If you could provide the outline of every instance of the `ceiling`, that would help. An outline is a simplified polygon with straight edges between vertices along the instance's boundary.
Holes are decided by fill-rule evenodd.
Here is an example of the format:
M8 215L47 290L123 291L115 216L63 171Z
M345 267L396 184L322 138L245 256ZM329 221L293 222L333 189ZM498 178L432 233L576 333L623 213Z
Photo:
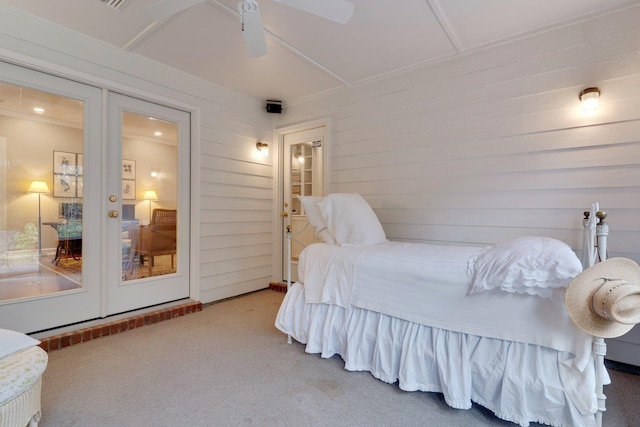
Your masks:
M0 2L98 39L129 52L156 60L200 78L232 89L258 99L275 99L290 103L396 72L450 58L494 44L544 31L629 7L640 7L639 0L351 0L355 7L352 19L344 26L270 0L258 0L266 34L268 53L260 58L249 58L244 43L236 0L206 0L165 20L152 22L144 12L144 8L159 0L117 0L125 5L119 10L107 4L115 0L0 0Z

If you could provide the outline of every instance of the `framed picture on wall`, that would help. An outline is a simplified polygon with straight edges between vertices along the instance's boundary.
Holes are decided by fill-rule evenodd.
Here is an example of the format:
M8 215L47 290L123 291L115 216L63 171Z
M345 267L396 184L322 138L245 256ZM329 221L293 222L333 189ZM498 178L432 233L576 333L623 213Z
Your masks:
M136 198L136 185L135 180L123 180L122 183L122 199L125 200L135 200Z
M53 174L53 196L55 197L76 198L76 191L77 184L75 175L63 174Z
M77 170L76 169L77 164L76 161L76 153L66 152L53 150L53 174L76 175Z
M136 170L136 162L133 160L124 160L123 158L122 163L122 179L125 180L135 180Z

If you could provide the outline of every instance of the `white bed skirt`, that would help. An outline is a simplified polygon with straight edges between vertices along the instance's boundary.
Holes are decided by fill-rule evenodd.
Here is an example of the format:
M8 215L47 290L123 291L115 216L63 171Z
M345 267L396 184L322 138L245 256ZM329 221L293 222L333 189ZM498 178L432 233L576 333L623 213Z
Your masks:
M529 344L487 338L430 327L354 307L349 309L334 305L305 303L304 287L296 283L289 289L277 316L276 327L306 346L306 353L318 353L325 359L339 354L345 362L345 369L352 371L368 371L375 377L387 383L398 383L401 390L412 391L441 392L448 406L467 410L473 401L493 411L497 417L525 426L535 422L556 426L588 427L595 426L595 374L592 363L581 373L566 367L571 354Z

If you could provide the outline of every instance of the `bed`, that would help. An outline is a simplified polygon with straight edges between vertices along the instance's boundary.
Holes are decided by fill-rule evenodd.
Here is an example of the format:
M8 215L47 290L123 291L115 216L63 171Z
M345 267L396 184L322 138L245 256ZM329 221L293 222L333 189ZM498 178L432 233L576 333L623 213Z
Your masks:
M568 245L553 238L528 236L488 246L448 246L388 241L377 218L365 200L357 194L332 194L325 197L300 197L308 219L320 241L305 248L299 256L298 281L290 285L276 318L276 327L305 346L306 352L319 354L325 358L340 355L349 371L367 371L384 382L396 384L405 391L441 392L447 404L453 408L468 409L474 402L492 410L497 417L524 426L534 422L556 426L597 426L597 382L609 383L606 369L597 369L601 381L596 381L592 336L577 327L566 312L565 301L566 287L583 268L582 262Z

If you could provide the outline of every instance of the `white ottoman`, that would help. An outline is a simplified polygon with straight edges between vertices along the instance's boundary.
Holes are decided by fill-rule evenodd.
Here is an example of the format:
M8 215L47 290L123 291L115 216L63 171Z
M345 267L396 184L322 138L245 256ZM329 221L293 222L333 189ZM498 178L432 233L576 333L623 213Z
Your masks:
M0 358L0 427L20 427L28 425L32 427L37 426L41 415L41 395L42 375L46 368L48 360L48 354L38 346L31 346ZM2 344L0 339L0 348Z

